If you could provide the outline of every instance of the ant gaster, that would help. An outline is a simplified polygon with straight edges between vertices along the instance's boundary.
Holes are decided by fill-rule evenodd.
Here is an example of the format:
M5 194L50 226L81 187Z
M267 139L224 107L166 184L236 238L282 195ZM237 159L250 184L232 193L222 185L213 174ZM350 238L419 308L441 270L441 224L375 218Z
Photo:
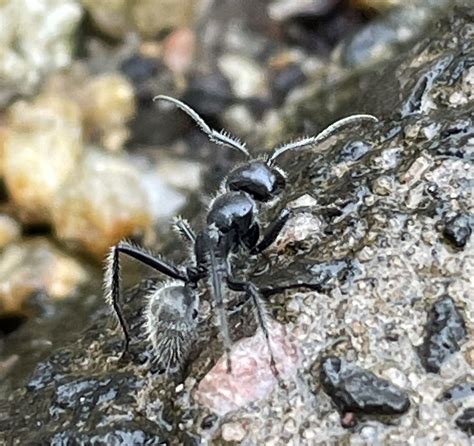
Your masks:
M219 321L221 335L226 355L227 371L231 372L231 341L224 300L226 289L246 293L253 303L258 324L264 335L269 352L270 366L275 376L277 372L270 341L268 318L260 291L253 282L235 280L229 261L230 254L242 248L249 255L258 255L274 242L290 216L289 209L283 209L277 219L267 227L263 228L257 219L261 206L277 197L285 187L286 174L274 163L283 153L315 145L332 135L343 126L364 121L379 121L373 115L357 114L338 120L316 136L303 138L276 148L267 159L251 159L245 164L232 170L224 182L222 190L211 203L204 228L196 234L185 220L177 219L174 226L184 238L194 245L194 265L177 266L165 259L155 256L141 248L123 241L112 247L108 258L105 285L107 299L117 316L125 337L124 353L129 350L130 332L119 303L120 285L120 272L119 253L126 254L176 281L151 291L146 316L146 325L155 358L166 371L173 371L180 367L180 362L189 352L191 339L197 324L196 320L198 308L197 283L207 279ZM170 97L159 95L154 100L167 101L185 112L215 144L231 148L250 158L244 143L224 131L220 132L210 128L194 110L180 101Z

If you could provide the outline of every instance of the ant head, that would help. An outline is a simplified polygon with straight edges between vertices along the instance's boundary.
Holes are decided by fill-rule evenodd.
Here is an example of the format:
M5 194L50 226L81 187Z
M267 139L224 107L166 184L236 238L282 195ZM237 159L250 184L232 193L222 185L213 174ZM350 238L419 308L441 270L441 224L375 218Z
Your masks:
M365 121L379 122L377 118L371 115L363 114L358 114L343 118L335 122L322 131L318 135L299 139L276 148L266 162L254 160L232 171L225 184L231 190L240 190L249 193L255 200L265 202L279 194L285 185L285 176L275 165L277 159L285 152L299 150L306 147L314 146L332 136L344 126L350 124L355 124ZM209 138L213 142L219 145L228 147L238 151L246 156L251 157L243 142L224 131L219 132L209 127L197 113L187 105L176 99L161 95L153 99L160 100L173 104L187 114Z
M227 189L237 191L245 191L257 201L264 202L268 201L276 197L285 187L286 181L284 174L278 167L270 166L264 161L258 160L253 160L233 170L229 175L225 184Z

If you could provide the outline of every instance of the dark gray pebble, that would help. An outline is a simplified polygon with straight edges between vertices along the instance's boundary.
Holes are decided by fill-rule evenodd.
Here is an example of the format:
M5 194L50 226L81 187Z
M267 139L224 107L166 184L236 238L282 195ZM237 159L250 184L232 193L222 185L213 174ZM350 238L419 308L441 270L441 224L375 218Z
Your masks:
M291 64L272 74L271 83L271 87L277 104L281 105L289 92L307 80L307 77L298 64Z
M233 101L233 95L230 84L226 77L222 75L218 70L212 73L204 75L198 74L193 75L185 92L182 99L185 102L200 114L208 119L211 118L219 118L220 116Z
M467 215L459 214L447 222L444 228L443 233L444 237L449 243L455 247L460 249L464 248L470 237L472 233L470 218Z
M322 361L320 378L324 389L343 413L352 412L360 414L381 415L393 415L405 413L410 406L409 398L404 391L386 380L378 377L368 370L349 364L337 357L327 357Z
M456 420L456 425L462 430L471 436L474 435L474 407L470 407L465 410L464 411Z
M444 296L437 300L430 311L425 329L425 335L423 343L418 349L418 353L425 369L430 372L438 373L443 362L453 353L459 350L461 341L466 337L466 329L464 319L461 313L456 307L452 298L448 296Z

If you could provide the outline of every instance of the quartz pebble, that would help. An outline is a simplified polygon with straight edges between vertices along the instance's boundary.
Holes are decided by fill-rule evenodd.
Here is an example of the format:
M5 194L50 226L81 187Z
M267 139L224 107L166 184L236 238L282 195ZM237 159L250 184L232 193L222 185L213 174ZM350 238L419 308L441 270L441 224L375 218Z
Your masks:
M194 54L195 40L195 36L192 30L188 28L180 28L169 35L164 42L163 57L163 61L165 64L173 73L182 75L188 71L192 64Z
M217 414L222 415L247 405L252 402L266 398L278 382L270 369L268 349L263 335L260 331L253 336L243 339L233 344L230 356L232 361L232 372L227 374L226 359L224 355L199 384L195 397L198 402L204 405ZM288 379L296 373L299 363L299 355L296 343L286 332L284 326L272 321L270 332L271 343L278 371L282 379Z
M233 441L235 442L239 442L243 440L246 434L244 427L240 424L235 422L230 422L222 425L222 439L229 442Z
M222 55L219 61L219 67L222 72L230 81L234 94L239 98L248 98L262 95L265 91L267 87L264 71L262 69L257 63L247 58L231 54Z

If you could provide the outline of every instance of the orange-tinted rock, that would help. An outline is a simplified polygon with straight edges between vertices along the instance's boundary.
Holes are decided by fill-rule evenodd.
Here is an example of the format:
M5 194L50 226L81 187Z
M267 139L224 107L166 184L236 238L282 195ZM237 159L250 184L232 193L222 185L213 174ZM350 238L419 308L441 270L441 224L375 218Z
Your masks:
M124 77L117 74L112 73L95 77L86 82L79 98L79 102L85 119L86 130L93 136L98 135L101 145L110 150L116 150L121 148L128 137L128 130L126 126L127 122L132 118L135 111L135 104L133 87Z
M32 102L20 101L11 106L8 113L3 145L3 171L6 187L23 220L30 222L48 221L51 201L64 182L76 168L82 149L82 136L81 113L76 103L65 97L46 94L38 96Z
M74 174L56 197L53 208L53 224L57 235L61 240L70 242L100 257L106 252L109 247L121 239L132 234L138 230L147 228L151 224L152 218L146 189L142 180L142 173L132 165L124 158L91 150L87 154L79 170Z
M2 248L11 242L19 238L21 234L21 226L16 220L9 216L5 214L0 214L0 249Z
M154 37L161 31L191 24L195 17L195 11L197 2L194 0L82 0L83 5L90 14L97 27L103 32L111 36L119 38L125 37L129 32L137 32L144 37Z
M73 293L77 286L84 282L87 278L86 272L77 262L60 251L45 238L36 238L7 246L0 255L0 314L22 313L25 300L36 291L44 291L53 299L63 298Z

